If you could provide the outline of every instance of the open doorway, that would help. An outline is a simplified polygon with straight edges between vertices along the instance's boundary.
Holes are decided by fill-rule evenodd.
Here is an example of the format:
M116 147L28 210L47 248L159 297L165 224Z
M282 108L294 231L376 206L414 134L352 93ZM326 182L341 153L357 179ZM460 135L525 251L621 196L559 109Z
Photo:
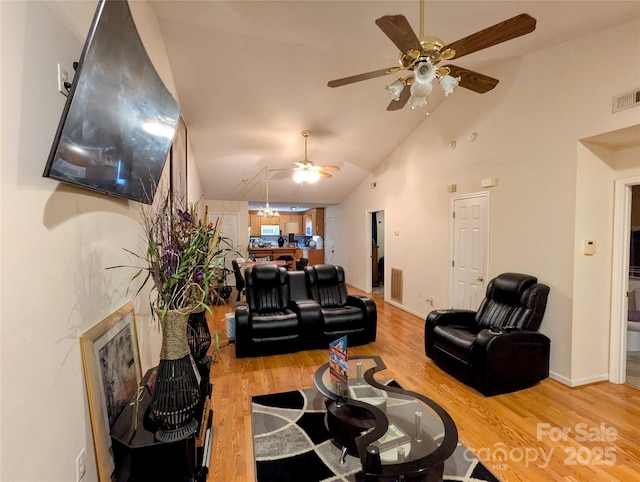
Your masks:
M631 208L629 266L628 308L627 331L626 354L626 381L635 386L640 387L640 185L631 186Z
M384 283L385 279L384 268L384 253L385 249L384 228L385 224L384 211L376 211L370 213L371 219L371 286L372 288L371 293L378 296L384 297Z
M614 226L612 266L612 287L610 353L610 381L615 383L634 382L628 378L628 373L633 376L636 370L635 362L632 358L636 351L634 347L634 338L635 334L629 335L633 330L629 330L629 307L634 308L636 300L635 290L640 288L640 279L633 276L630 257L631 233L634 226L631 215L632 207L632 189L640 184L640 177L617 179L615 185L614 208ZM638 371L640 371L640 360L638 360ZM629 367L629 359L632 363Z

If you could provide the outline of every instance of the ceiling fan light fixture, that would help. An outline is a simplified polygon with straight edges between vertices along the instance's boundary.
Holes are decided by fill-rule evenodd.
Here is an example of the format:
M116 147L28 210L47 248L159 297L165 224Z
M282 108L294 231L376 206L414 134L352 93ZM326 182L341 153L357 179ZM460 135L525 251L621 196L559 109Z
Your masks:
M294 182L299 183L297 184L302 184L307 181L306 180L306 171L300 170L294 172L293 178Z
M312 184L316 182L320 179L320 177L319 173L315 171L312 171L308 173L308 183Z
M301 184L312 184L318 181L321 177L330 178L333 176L325 172L327 170L334 171L338 171L341 169L336 166L317 166L308 159L307 150L307 144L310 131L303 129L302 134L304 138L304 160L300 162L296 162L297 167L293 175L294 182Z
M429 84L436 78L436 70L429 58L418 62L414 68L415 81L416 83Z
M428 103L428 98L424 96L414 96L412 95L409 99L408 103L411 109L414 110L418 108L426 106Z
M454 77L450 75L444 75L440 80L440 85L444 92L445 96L449 96L454 90L458 86L461 79L460 77Z
M386 88L390 95L393 100L398 101L403 90L406 85L406 81L401 78L386 86Z
M303 169L295 172L293 176L294 181L299 184L312 184L318 181L320 177L318 173L311 169Z

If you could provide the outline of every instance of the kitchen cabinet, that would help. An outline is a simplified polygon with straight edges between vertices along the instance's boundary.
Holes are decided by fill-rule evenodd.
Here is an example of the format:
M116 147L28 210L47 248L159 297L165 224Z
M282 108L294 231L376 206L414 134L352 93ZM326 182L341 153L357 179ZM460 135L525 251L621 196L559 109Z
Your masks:
M281 213L280 220L280 228L285 236L286 235L290 234L285 231L284 227L285 223L297 223L299 227L299 231L293 234L301 235L304 234L304 228L303 215L300 213L295 213L292 212L288 213Z
M255 211L250 211L249 214L249 226L251 230L251 236L260 236L260 217L258 217Z
M309 249L308 252L309 265L311 266L320 264L324 264L324 249Z
M304 217L302 213L280 213L280 217L274 217L270 218L257 216L257 211L249 211L249 226L251 229L251 236L261 236L260 227L262 225L279 225L280 229L284 235L289 234L284 232L284 224L290 222L297 223L300 228L299 232L293 234L303 235L305 231Z
M308 258L308 265L311 266L319 264L324 264L324 249L319 249L303 248L297 250L296 255L296 260L302 258Z
M324 208L316 208L308 210L304 213L304 217L305 235L316 235L324 237Z
M283 225L280 224L281 217L270 217L272 218L265 217L261 217L257 216L257 211L249 211L249 226L251 229L251 236L261 236L260 227L262 225L280 225L281 229Z

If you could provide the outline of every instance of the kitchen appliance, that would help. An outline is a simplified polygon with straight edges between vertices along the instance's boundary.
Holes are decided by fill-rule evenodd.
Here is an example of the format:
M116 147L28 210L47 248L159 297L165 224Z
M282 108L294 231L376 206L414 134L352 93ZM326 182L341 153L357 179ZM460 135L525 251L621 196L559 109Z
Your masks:
M261 225L261 236L279 236L280 232L280 230L279 225Z

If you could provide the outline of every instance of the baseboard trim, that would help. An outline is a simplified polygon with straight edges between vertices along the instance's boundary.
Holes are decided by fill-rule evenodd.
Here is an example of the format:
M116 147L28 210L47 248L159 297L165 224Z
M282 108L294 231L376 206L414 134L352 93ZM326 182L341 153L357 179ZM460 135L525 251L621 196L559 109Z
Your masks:
M577 379L571 379L563 376L555 372L550 372L550 378L570 387L576 387L593 383L604 381L609 381L609 373L605 374L597 375L589 377L585 377Z
M403 305L392 300L388 299L384 299L385 302L394 306L404 311L414 315L425 320L427 315L425 314L419 313L410 309Z

